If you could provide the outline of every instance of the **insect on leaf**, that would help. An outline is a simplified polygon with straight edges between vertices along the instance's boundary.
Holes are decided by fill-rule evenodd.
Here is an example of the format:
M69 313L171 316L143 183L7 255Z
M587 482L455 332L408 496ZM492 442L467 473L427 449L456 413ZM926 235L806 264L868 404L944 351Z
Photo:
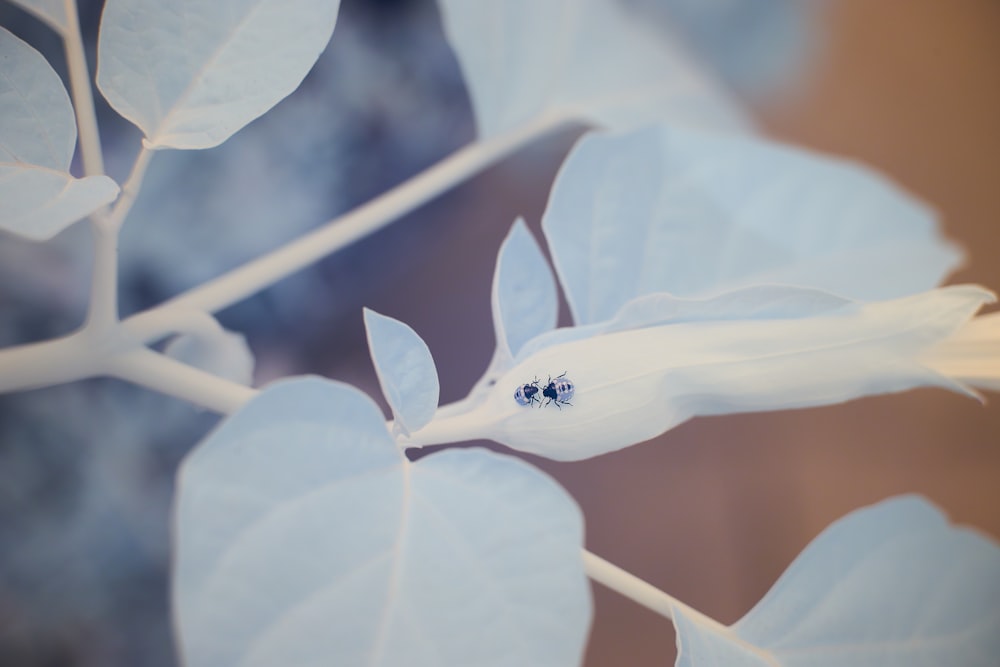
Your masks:
M0 125L0 228L34 240L46 240L78 220L110 202L117 196L118 186L109 178L100 175L77 179L68 172L76 142L76 126L70 99L59 77L40 53L5 29L0 28L0 117L3 121Z
M993 667L1000 650L1000 546L974 531L951 526L937 508L917 496L902 496L851 513L829 527L807 547L760 602L745 617L731 627L713 625L679 607L674 608L679 654L676 667L882 667L889 664L912 667Z
M102 18L98 51L97 85L114 109L145 132L147 146L154 148L200 149L217 146L296 89L328 43L337 17L340 0L216 0L212 2L191 2L183 0L106 0Z
M479 449L446 451L410 464L391 438L376 404L352 387L314 378L298 378L271 385L194 449L181 466L175 511L176 541L173 600L183 662L190 667L304 665L369 665L417 667L463 665L576 667L580 661L591 615L589 586L582 565L582 516L572 499L546 475L520 460Z

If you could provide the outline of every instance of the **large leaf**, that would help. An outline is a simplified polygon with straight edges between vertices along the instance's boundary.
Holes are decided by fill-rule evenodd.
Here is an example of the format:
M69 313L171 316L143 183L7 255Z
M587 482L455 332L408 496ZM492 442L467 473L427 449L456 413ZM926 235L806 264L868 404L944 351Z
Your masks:
M110 202L117 196L118 186L105 175L76 179L68 172L76 142L76 126L70 99L58 76L38 52L5 29L0 28L0 179L0 228L36 240L48 239L69 225Z
M959 262L960 254L940 237L933 212L866 168L757 139L715 136L660 125L624 135L588 135L573 149L558 175L543 219L543 228L577 325L609 319L630 299L649 293L668 292L677 296L702 296L756 283L780 283L818 288L864 301L891 298L932 288Z
M413 445L490 438L514 448L560 460L583 459L645 441L695 416L805 407L837 403L868 395L901 391L920 386L941 386L966 393L967 388L923 363L920 356L962 327L982 304L992 300L992 295L977 286L956 286L884 302L836 306L836 296L814 303L807 298L793 299L783 306L763 300L743 306L726 296L713 303L682 306L671 323L589 336L546 346L523 359L499 379L484 399L472 410L453 419L436 420L412 436ZM513 396L516 388L536 377L547 381L564 373L576 387L570 406L549 402L539 408L518 405ZM796 318L789 310L797 305L804 312ZM729 319L721 309L727 306L734 312Z
M614 0L507 0L503 2L471 2L467 0L438 0L447 36L457 55L467 83L481 136L485 138L544 116L559 116L621 129L664 119L705 127L744 130L749 124L736 106L682 50L625 13Z
M404 323L364 308L364 319L370 354L384 395L389 403L398 425L405 432L422 428L433 418L439 399L439 381L434 360L426 344L413 329Z
M807 547L764 598L744 618L729 628L710 622L680 606L673 607L679 651L677 667L882 667L893 665L912 667L994 667L1000 652L1000 546L972 530L951 527L940 511L919 497L900 497L854 512L832 525Z
M45 22L58 32L62 34L66 32L68 25L65 6L66 0L9 0L13 3L20 6Z
M215 0L207 3L190 0L106 0L102 18L98 52L97 85L113 107L145 133L148 147L196 149L216 146L292 92L299 85L330 39L338 12L339 0Z
M173 595L182 656L189 667L304 665L440 667L444 666L579 665L590 617L589 586L582 568L582 519L572 499L546 475L521 461L482 450L448 451L410 463L391 440L376 404L350 386L315 379L298 379L274 384L229 419L186 458L180 471L175 519L176 551Z

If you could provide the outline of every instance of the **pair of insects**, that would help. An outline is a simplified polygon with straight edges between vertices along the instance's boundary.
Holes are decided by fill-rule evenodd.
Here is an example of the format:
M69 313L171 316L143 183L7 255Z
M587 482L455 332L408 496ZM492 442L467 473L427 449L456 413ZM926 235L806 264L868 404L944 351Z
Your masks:
M520 406L529 406L537 402L540 407L553 404L561 410L561 405L573 405L569 402L575 391L575 385L566 377L566 371L554 379L550 376L543 387L537 377L531 382L520 386L515 390L514 399ZM547 399L543 402L542 398Z

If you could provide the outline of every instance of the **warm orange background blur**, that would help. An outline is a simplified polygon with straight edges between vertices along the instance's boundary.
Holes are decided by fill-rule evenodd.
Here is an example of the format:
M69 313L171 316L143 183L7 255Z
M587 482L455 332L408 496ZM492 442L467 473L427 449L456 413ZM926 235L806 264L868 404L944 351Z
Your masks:
M756 602L801 549L828 524L852 510L896 494L920 492L941 506L956 520L1000 537L1000 395L987 406L941 390L923 390L825 408L694 420L648 443L583 462L562 465L540 461L581 503L587 520L588 548L723 622L734 622ZM990 0L882 2L843 0L829 3L823 20L828 33L818 64L793 94L758 106L758 116L771 135L830 153L857 158L883 171L941 211L946 234L967 248L970 263L951 282L976 282L1000 290L1000 3ZM515 215L524 213L535 232L553 172L574 135L550 141L551 163L544 172L537 149L513 157L430 206L431 211L459 206L458 221L433 261L445 268L394 294L373 295L372 307L406 321L425 337L440 366L443 402L458 399L484 369L492 347L487 298L494 254ZM596 615L587 667L660 667L673 664L674 638L670 622L596 585ZM377 393L368 369L338 367L326 371ZM445 304L431 305L413 298L413 290L450 295Z

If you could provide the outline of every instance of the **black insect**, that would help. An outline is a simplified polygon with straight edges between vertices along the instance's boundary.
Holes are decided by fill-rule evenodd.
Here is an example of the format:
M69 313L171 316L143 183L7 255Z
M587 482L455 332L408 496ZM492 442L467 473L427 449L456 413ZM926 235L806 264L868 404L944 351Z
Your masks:
M561 409L561 405L573 405L569 402L575 392L575 386L566 376L565 370L562 374L553 379L550 376L546 385L542 390L542 395L547 399L543 405L555 404L557 408Z
M515 392L514 396L515 400L519 405L528 406L535 402L541 404L541 400L537 394L541 391L539 385L539 381L537 378L532 382L519 386Z

